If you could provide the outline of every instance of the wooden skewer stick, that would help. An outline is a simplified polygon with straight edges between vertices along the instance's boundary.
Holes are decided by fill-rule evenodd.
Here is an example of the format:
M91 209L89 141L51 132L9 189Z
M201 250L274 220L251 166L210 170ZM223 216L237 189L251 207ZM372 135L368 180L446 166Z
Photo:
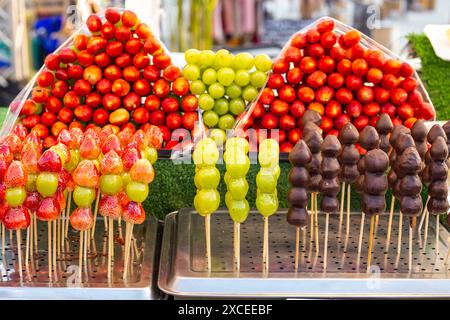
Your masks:
M368 252L367 267L367 271L371 270L370 269L372 257L373 244L374 232L375 216L372 215L370 222L369 240L368 247Z
M53 244L53 264L55 272L56 274L57 260L57 233L57 222L56 220L52 222L53 228Z
M209 214L205 216L205 233L206 253L206 257L207 267L207 271L211 271L211 266L212 268L211 261L211 233L210 222L211 214L210 216Z
M436 255L439 255L439 242L440 224L440 215L436 215L436 234L435 245L435 249Z
M240 271L240 223L236 222L234 222L234 261L236 273Z
M25 265L28 265L30 249L30 243L31 237L30 232L30 228L27 228L26 242Z
M365 213L363 212L362 211L360 226L360 231L358 245L358 257L360 256L362 247L362 243L364 230L365 217Z
M90 241L89 233L90 229L88 229L85 233L84 246L83 251L84 249L84 254L83 258L84 264L84 269L87 269L87 263L88 249L89 239Z
M403 215L401 211L399 214L398 232L398 237L397 250L397 254L400 254L402 245L402 240L403 222Z
M21 229L18 229L16 232L17 239L17 243L18 261L18 265L20 278L21 280L23 276L22 271L22 258L21 241Z
M83 245L84 239L84 231L80 231L79 246L79 265L78 276L81 283L82 279L82 275L83 259L84 243Z
M6 255L5 254L5 248L6 244L5 233L6 232L4 224L2 222L2 256Z
M396 197L392 196L391 201L390 211L389 215L388 226L386 244L386 252L388 252L389 251L391 235L393 218L394 212L395 202L395 198Z
M126 222L125 234L125 238L124 251L125 249L124 256L124 266L123 275L123 279L126 280L128 271L128 263L129 249L128 240L130 223L128 222Z
M98 212L100 198L100 194L101 194L100 190L97 191L97 196L95 204L94 214L94 218L93 223L91 235L90 239L93 240L95 235L96 223Z
M414 230L412 226L410 224L409 231L408 251L408 270L411 271L412 269L412 264L413 252L412 248L413 244L413 236Z
M298 270L299 260L299 250L300 232L300 227L297 226L296 228L295 253L295 272L299 271Z
M422 228L423 224L425 220L425 218L427 214L427 207L430 197L428 197L425 205L423 209L421 218L418 229L419 231L420 232Z
M264 240L265 254L263 262L264 272L268 272L269 270L269 219L268 217L264 217Z
M51 221L48 221L48 260L48 274L50 279L52 279L52 244L51 246L52 234Z
M341 192L340 207L339 224L339 229L341 228L343 221L344 205L345 195L345 191L346 183L344 182L342 183Z
M327 264L328 246L328 242L329 224L329 213L326 213L325 230L324 248L324 270L325 272L327 268Z
M316 252L319 252L320 250L319 237L319 226L318 219L319 221L318 208L318 202L317 193L315 193L314 198L315 205L314 203L315 211L315 236Z
M429 222L429 218L430 214L427 209L426 214L425 220L424 231L424 248L426 248L427 244L428 232Z
M68 202L66 215L65 228L65 238L68 238L69 222L70 213L71 207L72 196L72 192L69 192L68 197Z
M444 264L447 265L448 265L448 261L450 257L450 250L449 246L450 242L450 236L448 236L447 239L447 253L446 258Z
M113 243L113 228L114 222L113 218L109 217L109 221L108 238L108 279L111 279L112 275L112 263Z
M34 244L36 252L40 251L39 250L38 245L38 240L37 223L37 217L35 212L33 215L33 220L34 236Z
M310 211L310 245L312 244L314 237L314 230L315 232L314 223L315 218L314 211L314 195L315 194L311 193L310 198L311 202Z
M108 230L108 220L106 216L103 217L104 223L104 227L106 233Z
M57 221L57 256L60 257L61 255L61 222L63 214L62 212L61 214ZM65 210L62 211L65 212Z
M31 262L32 262L34 255L34 237L35 237L33 225L33 215L35 214L31 214L30 219L30 227L29 225L30 233L30 256Z
M347 187L347 206L346 227L346 236L350 235L349 234L350 228L350 221L351 203L351 184L349 183Z

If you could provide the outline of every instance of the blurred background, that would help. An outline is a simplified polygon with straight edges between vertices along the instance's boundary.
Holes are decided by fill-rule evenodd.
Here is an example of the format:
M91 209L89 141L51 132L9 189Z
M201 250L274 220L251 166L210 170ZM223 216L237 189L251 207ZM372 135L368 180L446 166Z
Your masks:
M450 20L450 1L444 0L194 0L0 0L0 106L7 106L24 85L41 66L46 55L53 51L69 37L73 31L79 28L91 12L100 12L107 6L126 7L138 13L141 19L151 25L155 34L159 35L171 52L179 52L191 47L202 49L225 47L233 51L245 50L254 53L262 51L272 56L276 55L292 34L321 16L331 16L357 28L378 42L400 54L409 47L405 36L411 33L422 33L426 24L448 24Z

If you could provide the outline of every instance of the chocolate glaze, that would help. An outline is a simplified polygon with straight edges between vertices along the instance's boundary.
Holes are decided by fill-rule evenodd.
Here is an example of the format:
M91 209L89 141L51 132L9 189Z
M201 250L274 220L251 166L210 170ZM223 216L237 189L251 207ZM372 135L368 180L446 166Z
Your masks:
M349 183L355 182L356 180L359 176L359 172L357 168L357 165L346 165L341 168L340 178L341 180L346 182Z
M366 126L361 132L360 134L359 141L360 146L362 147L368 151L379 147L379 137L378 133L374 127L370 126Z
M383 134L385 135L391 133L394 127L390 117L388 114L384 113L385 114L381 114L379 119L377 120L376 125L376 129L379 134Z
M429 196L438 199L446 199L448 194L448 186L446 180L440 180L432 183L429 188L428 193Z
M408 175L401 179L399 187L399 196L409 196L413 195L420 194L422 190L422 183L420 179L417 175Z
M312 154L316 154L320 152L321 146L323 142L322 134L318 131L312 131L307 134L307 135L303 137Z
M411 129L411 134L415 141L418 142L422 142L426 141L427 136L428 132L426 125L424 120L418 119L414 124Z
M429 130L427 137L427 139L428 143L433 144L436 140L439 137L443 137L446 143L447 141L447 136L444 130L440 125L436 124Z
M320 189L323 194L332 195L336 195L338 194L340 189L340 185L338 179L322 179L322 181L320 183Z
M364 162L365 172L378 173L384 173L387 169L389 165L389 159L385 152L384 152L380 149L375 149L368 152L367 153L364 158Z
M342 151L340 157L341 164L346 165L352 165L356 164L359 160L360 159L360 155L358 150L355 145L351 144L349 145L344 145L342 149Z
M366 172L365 175L365 179L369 179L366 181L370 181L370 183L365 183L363 189L364 193L374 195L379 195L386 191L388 187L388 183L386 174L374 173Z
M320 171L322 178L319 187L322 196L321 207L322 211L329 213L339 210L339 201L336 199L339 192L339 186L340 188L338 177L340 170L340 166L337 157L341 150L341 144L335 135L329 135L324 140L321 150L323 160L321 164Z
M368 215L380 214L384 212L386 205L385 197L384 195L380 196L380 195L377 196L373 195L363 194L362 197L362 208L364 213Z
M289 190L287 198L289 203L294 207L304 207L307 205L308 199L308 195L305 188L298 187L294 187Z
M304 128L308 122L311 122L317 125L318 126L320 126L322 122L322 116L317 112L313 110L306 110L304 114L302 120L302 124Z
M305 207L292 207L288 209L287 219L288 223L295 226L302 227L306 226L308 223L308 213Z
M396 149L397 157L402 154L404 151L405 150L410 147L415 147L415 143L414 140L410 134L404 133L400 133L394 145L395 151Z
M367 152L364 158L365 168L362 199L363 207L363 212L369 215L378 214L382 213L384 210L386 205L385 200L385 196L388 186L388 180L385 173L389 165L389 159L386 153L380 149L374 149Z
M337 198L335 197L323 195L320 207L323 212L331 213L336 211L339 210L339 202Z
M420 214L422 212L423 208L423 204L420 195L417 195L413 196L405 196L400 198L400 206L402 214L409 216L416 216Z
M392 147L395 149L395 142L396 142L398 137L401 133L405 133L410 134L410 129L409 129L403 125L396 125L398 126L394 126L392 133L389 140Z
M291 151L289 155L289 160L292 165L297 167L300 166L306 166L310 161L311 163L312 155L307 145L304 140L299 140L296 144Z
M449 153L448 147L446 142L444 138L439 136L435 140L430 149L430 156L433 160L438 161L443 161L447 160Z
M347 123L341 130L339 134L339 141L344 145L351 145L357 143L359 138L359 133L355 126L351 123Z
M398 175L401 174L402 176L407 175L414 175L421 171L423 166L422 165L422 161L418 152L415 147L408 147L402 154L397 161L398 165Z
M430 198L430 199L428 202L427 208L430 213L435 215L442 214L447 212L449 208L448 200L446 198L445 200L441 199Z
M309 180L309 174L307 169L303 167L293 167L290 172L288 176L288 179L291 185L299 187L306 187Z

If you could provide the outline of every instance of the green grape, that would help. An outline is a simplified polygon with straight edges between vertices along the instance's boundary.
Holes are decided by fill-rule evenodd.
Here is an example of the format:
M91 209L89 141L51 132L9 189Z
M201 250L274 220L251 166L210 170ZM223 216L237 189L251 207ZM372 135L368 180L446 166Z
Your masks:
M225 197L225 203L228 208L231 204L233 200L232 196L230 192L226 192Z
M233 68L236 70L242 69L245 70L250 70L253 66L253 56L248 53L244 52L242 53L238 53L233 59Z
M229 109L229 104L227 99L226 98L222 98L215 101L214 110L218 115L223 115L228 113Z
M229 181L228 185L228 190L232 195L233 199L238 200L244 200L248 192L249 188L248 181L244 178L236 178L238 179L233 179Z
M36 183L36 187L41 196L45 198L46 197L50 197L54 195L56 193L58 185L58 178L56 174L47 172L41 172L37 178Z
M250 74L245 70L238 70L235 75L235 79L234 81L238 86L243 87L247 86L250 82Z
M248 172L250 168L250 161L249 159L246 155L242 153L238 153L234 154L227 153L226 160L226 169L230 176L234 178L238 178L245 177Z
M214 83L209 86L208 91L212 98L213 97L214 99L218 99L223 97L225 93L225 90L223 86L219 83Z
M247 140L243 138L238 137L234 137L229 139L228 139L226 143L226 149L227 151L230 150L235 153L239 151L245 153L246 155L249 151L249 144Z
M198 180L199 189L217 189L218 186L220 182L221 176L219 171L216 167L212 166L208 167L204 167L200 169L196 175Z
M226 133L222 129L214 128L216 129L212 129L209 134L209 137L214 140L217 146L223 146L224 142L225 144L226 137Z
M257 196L256 201L256 206L258 210L264 217L268 217L272 215L278 210L278 206L279 206L278 200L275 194L263 193L261 193Z
M254 64L257 70L264 72L267 72L271 70L272 68L272 61L269 56L268 56L265 54L259 54L255 56L254 60Z
M123 172L121 175L122 180L123 184L124 188L125 187L132 181L129 172Z
M200 65L207 66L211 66L215 63L216 57L215 53L213 51L209 50L204 50L200 52L198 58L198 62Z
M224 181L226 185L228 185L232 178L230 174L227 172L225 172L224 177Z
M219 121L219 117L214 111L210 110L203 113L203 121L206 126L210 128L211 128L215 127L218 123Z
M215 68L218 69L231 66L233 61L233 55L227 50L225 49L221 49L216 52L216 59L214 65Z
M205 93L206 87L204 83L200 80L193 80L190 85L190 89L191 93L195 95L199 95Z
M255 100L258 95L259 91L254 87L250 85L246 87L245 87L242 92L242 96L244 100L249 101L249 102Z
M115 195L119 193L123 186L123 182L121 176L117 175L102 175L100 179L100 190L101 190L103 194L110 195Z
M28 175L27 182L25 187L28 192L35 192L36 190L36 182L38 175L36 174L29 173Z
M8 205L8 206L13 208L21 206L24 202L26 198L27 194L25 188L19 187L15 187L17 188L7 188L5 194L5 200Z
M87 188L79 186L76 186L73 192L73 198L76 205L81 208L86 208L91 207L91 206L95 200L96 196L96 192L95 189L91 188Z
M210 85L216 82L217 80L217 75L216 71L212 68L205 69L202 75L202 80L206 85Z
M218 127L223 130L228 130L232 129L235 123L235 119L232 115L228 114L220 117Z
M198 60L200 52L200 51L196 49L188 49L185 53L185 59L188 64L198 64Z
M232 114L237 116L241 114L245 111L245 103L243 99L241 98L234 98L233 100L232 98L229 104L229 109Z
M215 141L209 138L206 138L199 141L193 153L193 160L196 165L200 166L215 165L219 159L219 152Z
M236 84L232 83L234 84L232 84L226 88L226 95L230 98L237 98L241 96L242 92L242 88Z
M202 216L206 216L211 214L215 212L218 208L220 204L220 195L218 191L214 189L203 189L198 191L198 192L194 199L194 203L196 211Z
M257 174L256 179L256 184L260 192L267 193L272 193L276 191L277 187L277 181L276 176L274 176L271 172L262 170Z
M281 170L279 165L276 165L273 169L273 173L276 179L278 180L280 176Z
M257 88L261 88L265 85L267 78L267 74L261 71L256 71L251 74L251 78L250 81L251 85Z
M259 146L259 152L260 154L263 153L265 157L266 156L275 155L279 155L279 145L277 141L273 139L266 139L262 141Z
M243 223L247 219L250 208L248 201L244 199L241 200L233 199L227 206L229 210L230 215L233 221L239 223Z
M68 163L64 164L64 168L69 172L73 172L76 168L80 160L79 150L77 149L70 149L70 159Z
M196 174L194 176L194 183L197 190L201 189L201 182L197 173L198 173L196 169ZM195 168L198 169L200 168Z
M218 82L222 84L224 86L228 86L232 84L235 78L235 73L233 69L229 68L222 68L218 70L217 75Z
M149 188L147 184L133 181L126 186L126 193L130 200L136 202L136 203L140 203L144 202L147 198L149 193Z
M201 94L198 100L199 107L205 111L210 110L214 108L215 100L208 94Z
M200 69L197 65L191 64L187 64L183 69L183 75L187 80L192 81L196 80L200 78Z
M143 158L149 160L152 165L156 162L158 158L158 154L156 149L151 147L146 147L142 153Z

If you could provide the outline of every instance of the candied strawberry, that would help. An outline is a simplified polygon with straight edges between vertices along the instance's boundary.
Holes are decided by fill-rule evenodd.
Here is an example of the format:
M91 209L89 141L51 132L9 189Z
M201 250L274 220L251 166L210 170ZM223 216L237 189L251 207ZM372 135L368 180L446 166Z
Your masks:
M123 147L127 146L132 137L133 133L128 130L124 130L118 133L118 137L120 141L122 147Z
M113 134L110 134L105 140L102 146L102 153L105 154L112 150L116 152L117 155L121 156L122 154L122 149L121 144L117 135Z
M39 193L37 192L29 192L27 195L27 197L24 203L24 206L30 210L32 212L36 212L39 206L41 201L41 197Z
M83 137L83 133L81 129L77 127L75 127L70 129L70 133L71 133L74 140L75 145L76 144L75 148L77 148L78 149L81 143L82 137Z
M100 148L98 139L85 135L85 136L81 142L80 149L80 156L85 159L88 159L93 160L98 158L100 154Z
M63 190L59 189L56 194L55 196L57 201L58 201L61 211L65 210L66 206L66 196L65 198Z
M71 175L64 167L58 175L58 187L64 190L64 189L68 189L68 191L72 191L74 187L74 183Z
M147 146L149 142L145 133L143 130L138 130L132 137L130 141L130 143L136 142L137 143L137 147L140 151L141 150Z
M22 149L22 141L17 135L13 134L10 134L6 136L4 141L9 147L13 155L19 155Z
M146 215L144 210L142 207L142 205L134 202L129 202L127 206L124 208L123 215L123 219L127 222L129 222L135 224L141 224L145 221Z
M4 217L3 222L5 226L8 230L13 230L26 229L29 227L30 223L30 216L29 211L26 207L22 206L21 207L13 208L9 208L6 212Z
M54 150L48 149L50 150L45 151L39 159L38 163L38 167L41 172L52 172L57 173L61 171L62 167L62 163L61 158L58 153Z
M117 219L121 217L122 215L122 208L119 197L117 195L115 196L106 196L104 195L101 199L99 205L99 212L101 216L109 217L110 218Z
M49 198L44 198L41 202L36 212L36 216L39 220L44 221L53 221L57 219L60 214L61 210L58 200L54 197L47 197Z
M0 178L1 176L0 180L3 180L3 178L7 170L8 166L7 162L4 158L0 157Z
M149 184L154 180L155 173L153 167L150 162L146 159L139 159L132 167L130 170L130 175L132 180L138 182Z
M15 124L12 130L12 133L18 136L21 140L25 139L28 134L28 130L27 129L23 124L19 123Z
M4 181L6 188L24 187L26 185L27 179L27 175L21 162L19 161L13 161L9 166L6 172L4 177Z
M33 145L39 149L42 149L42 143L37 132L35 131L31 131L29 135L27 135L23 141L23 144L22 151L28 143L32 143Z
M4 183L0 181L0 203L3 203L5 200L6 187Z
M122 207L123 208L125 208L130 202L130 200L126 192L122 191L121 193L120 191L118 195L117 193L117 196Z
M121 174L123 171L123 165L122 160L114 150L111 150L103 157L100 163L100 169L102 174Z
M25 144L22 152L21 161L25 171L28 173L35 173L39 172L38 163L40 156L41 158L42 152L35 145L30 142L30 143Z
M81 231L85 231L91 228L93 224L93 217L91 208L78 208L71 214L70 218L70 222L72 227L76 230Z
M61 143L69 147L70 149L74 149L78 148L78 146L74 137L70 131L66 129L63 129L59 134L58 139L58 143Z
M149 141L149 146L153 147L154 148L159 149L162 147L163 139L163 135L159 127L152 125L150 125L145 131L147 135L147 137Z
M125 171L129 171L134 164L141 158L141 155L139 150L135 148L130 148L126 149L122 157L123 164L124 168Z
M0 222L3 222L4 218L6 213L9 208L9 207L6 203L2 202L0 205Z
M99 174L97 169L93 161L87 160L82 160L78 165L72 175L74 181L77 185L88 188L97 188L99 183Z
M0 145L0 158L4 159L7 164L8 166L14 158L14 156L11 150L6 142L2 142Z

